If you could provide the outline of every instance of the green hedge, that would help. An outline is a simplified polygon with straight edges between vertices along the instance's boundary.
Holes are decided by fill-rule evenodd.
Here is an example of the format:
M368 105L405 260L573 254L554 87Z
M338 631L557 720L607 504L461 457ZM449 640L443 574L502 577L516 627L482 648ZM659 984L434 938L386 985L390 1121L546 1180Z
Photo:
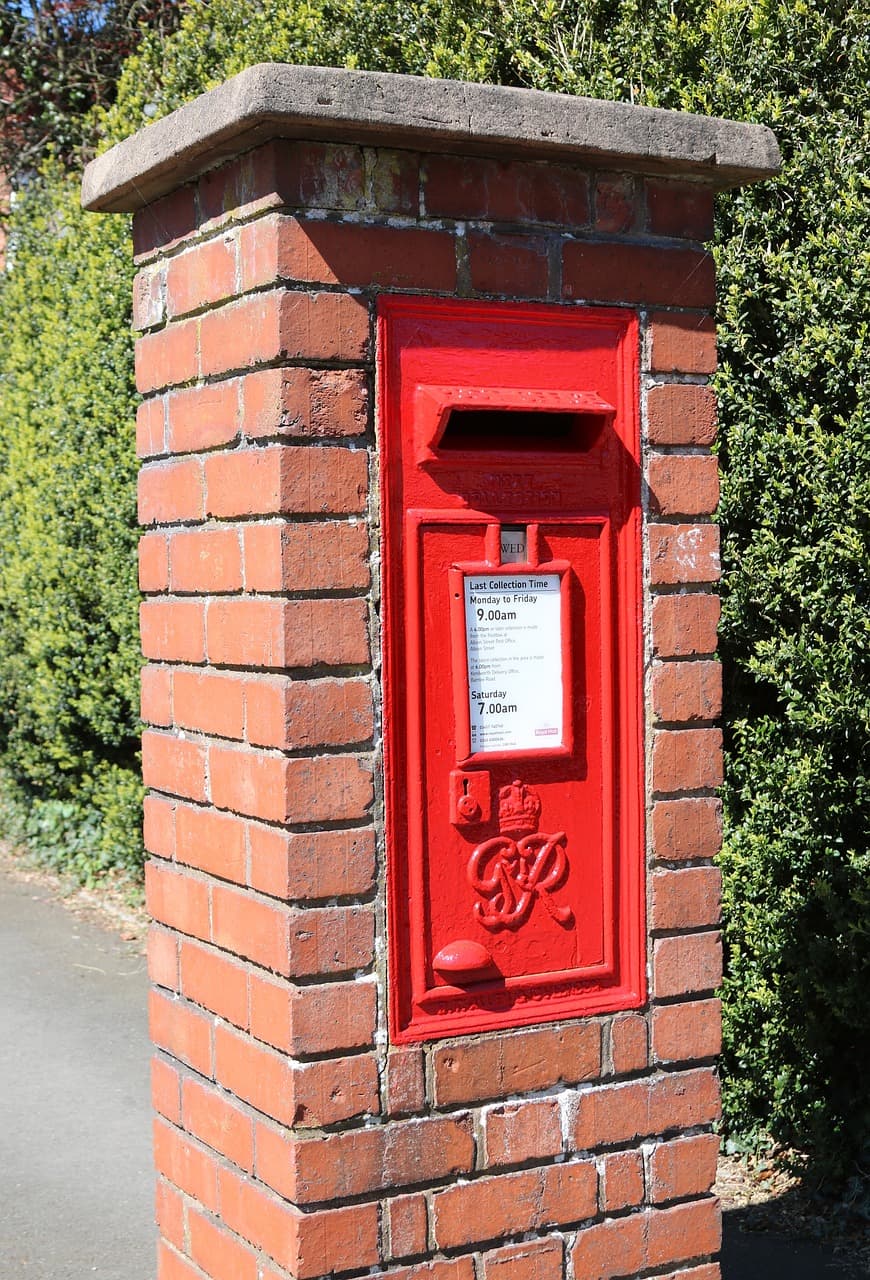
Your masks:
M828 1174L853 1173L870 1137L861 1055L870 1031L870 860L868 856L868 531L870 527L867 310L870 233L870 13L867 0L498 0L433 3L211 0L190 5L174 38L146 41L127 65L116 106L98 120L106 145L257 60L303 61L498 81L756 120L774 127L786 158L782 178L721 198L717 215L724 548L723 657L726 681L726 1122L749 1141L765 1133L812 1149ZM0 681L15 692L0 722L0 758L14 785L96 816L102 858L137 859L138 843L120 815L136 788L133 748L134 635L130 517L129 271L123 219L79 217L64 181L51 174L16 211L15 266L0 294L0 370L3 533L0 555ZM54 432L55 464L43 447Z

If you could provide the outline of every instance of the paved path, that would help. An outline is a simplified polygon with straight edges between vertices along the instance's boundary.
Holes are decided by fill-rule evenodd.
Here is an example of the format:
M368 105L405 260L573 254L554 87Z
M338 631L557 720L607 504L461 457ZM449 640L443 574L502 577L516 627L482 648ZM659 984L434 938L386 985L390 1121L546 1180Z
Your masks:
M12 881L0 874L0 1278L15 1280L154 1280L153 1179L151 1158L145 961L132 945L73 916L41 887Z
M0 872L0 1280L154 1280L153 1180L151 1158L145 963L135 947L73 916L42 887L10 880ZM819 1246L739 1231L740 1211L727 1212L722 1280L844 1280L849 1273L833 1262L832 1252Z

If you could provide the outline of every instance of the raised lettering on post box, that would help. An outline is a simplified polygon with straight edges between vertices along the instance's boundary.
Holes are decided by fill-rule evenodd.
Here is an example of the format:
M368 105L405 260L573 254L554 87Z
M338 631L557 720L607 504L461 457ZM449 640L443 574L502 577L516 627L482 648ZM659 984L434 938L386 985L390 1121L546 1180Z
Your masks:
M382 472L386 824L390 914L391 1036L405 1042L633 1007L644 1001L642 722L636 320L625 310L383 298L379 318L379 381Z

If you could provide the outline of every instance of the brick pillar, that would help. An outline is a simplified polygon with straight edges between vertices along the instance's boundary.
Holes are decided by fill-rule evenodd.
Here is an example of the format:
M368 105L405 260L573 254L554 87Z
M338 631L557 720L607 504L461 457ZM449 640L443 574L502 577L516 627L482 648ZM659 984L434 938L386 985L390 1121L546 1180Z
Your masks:
M449 84L427 112L431 82L280 66L254 69L95 162L85 183L90 208L135 208L137 368L139 415L144 742L153 1057L160 1280L279 1280L381 1274L400 1280L594 1280L619 1276L715 1280L720 1211L711 1193L717 1150L720 944L718 875L721 683L715 658L718 564L715 405L707 381L715 366L713 261L707 252L714 189L776 171L776 148L765 130L604 104ZM379 463L375 441L375 301L381 291L626 307L638 315L644 512L647 812L648 959L649 993L642 1006L601 1015L396 1048L390 1041L380 760ZM445 117L479 97L474 131ZM535 112L555 113L553 129L536 131Z

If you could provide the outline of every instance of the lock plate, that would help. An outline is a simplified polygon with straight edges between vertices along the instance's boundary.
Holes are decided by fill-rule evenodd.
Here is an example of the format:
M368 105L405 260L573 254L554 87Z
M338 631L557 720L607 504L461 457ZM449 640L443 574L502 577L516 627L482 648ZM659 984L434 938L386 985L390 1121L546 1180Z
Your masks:
M491 780L489 771L477 770L473 771L453 770L450 775L450 822L459 828L473 827L489 821L491 817Z

